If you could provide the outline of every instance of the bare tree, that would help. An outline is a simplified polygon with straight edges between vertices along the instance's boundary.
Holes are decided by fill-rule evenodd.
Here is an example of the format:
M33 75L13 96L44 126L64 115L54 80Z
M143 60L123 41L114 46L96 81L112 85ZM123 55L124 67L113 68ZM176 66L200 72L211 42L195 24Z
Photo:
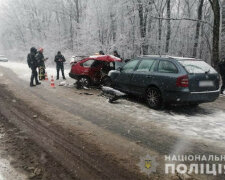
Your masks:
M219 46L220 36L220 23L221 17L220 12L221 14L220 9L220 4L219 0L209 0L210 3L214 14L214 18L213 33L213 40L212 55L211 62L213 66L217 69L218 67L219 57L219 53L220 47L219 49L220 44Z
M204 0L200 0L198 10L198 19L196 27L195 41L194 44L193 53L193 57L196 57L197 56L197 52L199 44L199 40L200 30L202 18L202 12L203 8Z
M166 48L165 52L168 53L169 52L169 48L171 35L171 20L170 22L171 14L171 0L167 0L167 19L168 17L167 24L167 28L166 43Z

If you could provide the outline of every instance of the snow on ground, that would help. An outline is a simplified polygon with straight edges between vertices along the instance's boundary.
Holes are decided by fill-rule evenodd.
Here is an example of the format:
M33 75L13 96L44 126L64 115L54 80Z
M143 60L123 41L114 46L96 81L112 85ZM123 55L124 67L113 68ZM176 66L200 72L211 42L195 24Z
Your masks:
M24 80L26 81L30 81L31 74L31 70L28 66L27 64L11 62L5 62L7 63L1 62L0 61L0 66L8 68L12 70L13 70L13 72L17 74L19 78ZM46 71L48 75L49 80L51 77L52 76L53 76L55 80L56 76L56 68L52 67L48 67L47 66ZM69 69L65 69L65 75L67 79L70 76L68 75L70 70ZM4 76L3 75L0 71L0 76ZM60 77L62 77L61 72L60 70Z
M103 98L102 100L89 103L99 103L104 104L104 108L108 108L112 111L129 115L130 116L136 118L137 123L142 122L144 123L151 122L158 124L159 126L167 128L173 132L181 134L191 138L198 139L203 139L215 141L219 141L224 143L225 139L225 117L225 111L220 109L212 108L205 106L200 106L200 108L194 109L189 108L183 109L180 107L171 110L157 111L150 109L146 106L139 103L125 100L119 100L119 103L111 104L105 102L107 101ZM30 78L30 70L26 64L7 62L9 63L1 63L0 61L0 66L6 67L12 69L18 76L20 78L28 82ZM55 68L47 68L48 75L56 76L56 72ZM67 82L75 82L68 77L69 69L65 69L65 73L67 77ZM0 75L4 75L1 73L0 71Z
M210 140L215 141L219 141L224 143L225 139L225 111L220 109L210 108L210 107L206 109L205 106L194 109L186 107L178 107L174 109L170 110L158 111L151 109L144 105L138 103L125 100L120 100L120 103L108 104L113 111L113 108L116 112L118 109L124 113L126 113L137 120L137 123L141 122L145 123L150 122L156 123L160 126L168 129L175 133L181 134L188 138L195 139L203 139L208 141Z

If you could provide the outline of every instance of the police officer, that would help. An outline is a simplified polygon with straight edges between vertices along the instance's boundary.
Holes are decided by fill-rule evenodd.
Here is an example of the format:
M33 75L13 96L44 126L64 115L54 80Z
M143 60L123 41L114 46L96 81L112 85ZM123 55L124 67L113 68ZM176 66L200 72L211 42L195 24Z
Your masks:
M219 66L220 75L221 75L222 79L223 83L222 81L221 94L223 94L223 92L225 89L225 58L222 58L224 59L220 61Z
M64 81L66 79L64 73L64 62L66 61L63 55L62 55L60 51L58 51L57 55L55 57L56 66L57 72L57 81L59 78L59 71L61 70Z
M37 52L37 49L34 47L33 46L30 50L30 52L27 57L27 62L30 69L31 67L32 72L30 82L30 87L34 87L35 86L33 82L35 78L36 85L40 85L41 84L38 80L38 75L37 71L38 63L35 57Z

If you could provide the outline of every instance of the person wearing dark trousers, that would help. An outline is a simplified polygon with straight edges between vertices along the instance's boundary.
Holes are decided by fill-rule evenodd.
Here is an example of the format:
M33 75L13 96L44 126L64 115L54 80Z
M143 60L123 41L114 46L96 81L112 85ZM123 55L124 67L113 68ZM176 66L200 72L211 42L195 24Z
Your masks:
M35 57L36 57L37 63L38 61L38 67L39 71L38 75L39 73L39 80L45 80L45 71L46 67L45 66L45 62L47 59L47 58L45 59L43 53L44 49L42 48L40 48Z
M37 52L37 49L33 47L30 50L30 52L27 57L27 61L28 65L32 72L30 80L30 87L34 87L35 86L33 82L35 79L36 85L40 85L41 84L38 80L38 75L37 71L38 63L35 57Z
M38 67L39 73L38 71L39 80L45 80L45 71L46 67L45 66L45 62L48 58L45 59L44 56L43 51L44 53L44 49L42 48L40 48L35 57L36 57L38 63Z
M222 77L222 82L221 93L222 95L225 89L225 58L221 61L220 61L219 65L219 69L221 77Z
M57 54L55 57L56 66L57 72L57 81L59 78L59 72L61 69L63 79L65 80L66 79L64 73L64 64L66 61L64 57L59 50Z

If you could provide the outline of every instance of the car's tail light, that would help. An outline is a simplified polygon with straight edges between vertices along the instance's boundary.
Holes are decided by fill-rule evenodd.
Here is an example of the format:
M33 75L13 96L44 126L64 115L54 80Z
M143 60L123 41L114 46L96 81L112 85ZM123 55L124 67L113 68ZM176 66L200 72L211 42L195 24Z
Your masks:
M183 75L185 76L178 77L176 82L176 86L179 87L188 87L189 85L189 80L188 75Z

